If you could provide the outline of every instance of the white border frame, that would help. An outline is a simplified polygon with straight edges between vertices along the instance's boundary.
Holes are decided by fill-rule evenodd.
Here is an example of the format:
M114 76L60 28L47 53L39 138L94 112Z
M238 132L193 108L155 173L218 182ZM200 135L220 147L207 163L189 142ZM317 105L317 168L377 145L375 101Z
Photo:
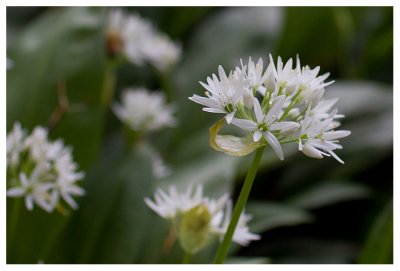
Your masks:
M280 0L260 1L248 0L244 2L223 0L189 1L178 0L172 1L126 1L117 0L112 2L103 0L95 1L69 0L71 1L47 0L37 0L31 1L21 0L7 1L1 7L1 35L3 41L0 45L3 55L1 83L2 88L0 100L1 101L0 112L1 124L0 128L1 138L0 150L1 156L0 165L2 176L6 177L6 78L6 6L85 6L89 5L102 6L129 6L133 4L137 6L164 6L168 5L181 6L295 6L394 6L394 48L399 48L399 22L396 17L399 13L400 5L394 0L366 1L344 0L326 1L310 1ZM0 213L0 270L34 270L43 271L56 269L61 270L95 270L99 271L112 269L117 270L149 270L161 268L167 270L185 270L189 269L203 271L205 267L210 270L225 270L229 269L238 270L246 269L259 270L290 270L294 269L302 271L336 271L340 269L344 271L351 270L361 270L365 271L376 270L400 270L399 255L399 249L400 237L396 228L399 224L399 211L400 195L398 182L400 177L398 168L394 166L394 210L394 265L314 265L209 265L166 265L6 265L6 188L4 182L0 189L1 196ZM400 106L398 89L400 77L394 76L394 101L393 105L394 113L394 165L400 166L400 162L398 158L399 146L398 142L400 129L399 114ZM398 74L399 55L394 49L394 75Z

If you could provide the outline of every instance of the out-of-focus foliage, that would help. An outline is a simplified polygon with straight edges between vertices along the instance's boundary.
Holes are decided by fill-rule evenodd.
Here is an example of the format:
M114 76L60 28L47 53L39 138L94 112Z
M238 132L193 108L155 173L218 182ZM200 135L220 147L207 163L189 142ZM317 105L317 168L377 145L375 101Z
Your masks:
M209 127L219 118L202 113L200 108L186 98L204 91L197 81L203 81L221 65L230 69L240 64L239 59L266 57L269 52L287 59L299 54L304 65L321 66L322 73L330 71L336 83L327 88L327 96L340 98L338 107L346 116L342 128L352 130L352 135L343 140L344 149L338 153L346 163L343 167L332 159L315 160L303 156L292 146L285 146L285 159L283 163L267 148L246 209L254 216L249 228L262 235L262 241L253 242L248 248L232 247L229 263L390 263L392 259L392 158L393 104L392 100L393 12L391 8L303 7L248 7L214 8L205 7L137 8L131 7L126 9L151 19L157 26L183 45L183 57L171 74L162 78L149 66L135 67L124 63L116 72L116 84L111 92L107 79L110 73L105 50L105 30L108 8L7 8L7 55L15 64L7 73L7 130L17 121L30 129L37 125L51 125L50 138L61 138L74 147L74 158L87 173L83 182L87 195L79 201L80 209L65 217L57 213L49 215L38 209L31 212L22 209L19 224L8 244L7 262L12 263L130 263L179 263L183 259L179 243L168 242L168 224L153 213L143 202L144 197L151 196L157 187L165 188L172 184L181 187L202 182L208 196L214 197L229 191L235 198L252 157L232 158L209 148ZM126 145L122 125L111 112L108 101L102 99L104 92L113 94L112 101L118 100L120 90L127 86L145 86L151 89L170 87L172 101L177 109L178 126L152 135L134 146ZM166 178L158 179L153 176L151 159L159 151L173 172ZM212 240L213 244L193 258L193 263L208 263L212 261L218 240ZM58 107L61 93L68 97L69 106L54 125L50 119ZM15 200L7 199L8 217L16 205Z

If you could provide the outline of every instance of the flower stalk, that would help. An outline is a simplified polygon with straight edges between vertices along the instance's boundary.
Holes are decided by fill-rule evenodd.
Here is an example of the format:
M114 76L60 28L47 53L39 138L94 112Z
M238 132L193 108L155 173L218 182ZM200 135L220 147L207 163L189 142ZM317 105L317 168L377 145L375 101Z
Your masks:
M260 162L264 151L265 147L261 147L257 149L257 150L251 164L245 180L242 188L237 202L234 209L232 218L228 227L227 231L221 244L217 252L214 263L217 264L222 264L224 261L229 249L232 239L234 233L240 217L243 211L249 196L257 171Z

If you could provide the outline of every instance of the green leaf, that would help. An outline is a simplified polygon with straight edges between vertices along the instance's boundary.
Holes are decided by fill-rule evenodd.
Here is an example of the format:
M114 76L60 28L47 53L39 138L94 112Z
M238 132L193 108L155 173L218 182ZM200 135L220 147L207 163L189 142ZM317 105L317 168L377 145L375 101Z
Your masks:
M371 190L367 187L361 184L341 181L337 181L333 182L320 182L315 185L296 194L287 200L285 201L292 205L300 207L309 209L318 208L344 201L353 200L364 199L370 197L372 194Z
M246 208L246 212L250 214L253 218L249 223L251 232L261 233L277 227L286 226L292 226L305 223L309 223L313 221L313 216L308 212L299 208L287 205L277 203L269 202L249 202Z
M394 201L390 200L385 207L375 218L371 225L364 245L359 259L357 263L364 264L393 264L393 202Z

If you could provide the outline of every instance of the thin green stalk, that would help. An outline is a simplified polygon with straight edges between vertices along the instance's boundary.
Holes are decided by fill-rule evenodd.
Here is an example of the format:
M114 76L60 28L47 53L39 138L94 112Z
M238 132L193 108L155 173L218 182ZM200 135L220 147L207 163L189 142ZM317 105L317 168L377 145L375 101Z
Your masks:
M260 147L256 152L248 172L242 188L237 202L234 209L232 218L226 233L222 242L217 252L214 262L216 264L222 264L224 261L229 249L232 239L234 233L240 217L243 211L250 193L258 167L264 151L265 147Z
M192 256L193 255L187 252L186 251L183 257L182 264L190 264L191 258Z
M18 222L20 214L22 208L23 200L22 198L17 198L13 200L13 204L12 209L8 231L9 233L7 244L8 242L11 246L13 242L15 242L14 238L17 226L18 226Z

